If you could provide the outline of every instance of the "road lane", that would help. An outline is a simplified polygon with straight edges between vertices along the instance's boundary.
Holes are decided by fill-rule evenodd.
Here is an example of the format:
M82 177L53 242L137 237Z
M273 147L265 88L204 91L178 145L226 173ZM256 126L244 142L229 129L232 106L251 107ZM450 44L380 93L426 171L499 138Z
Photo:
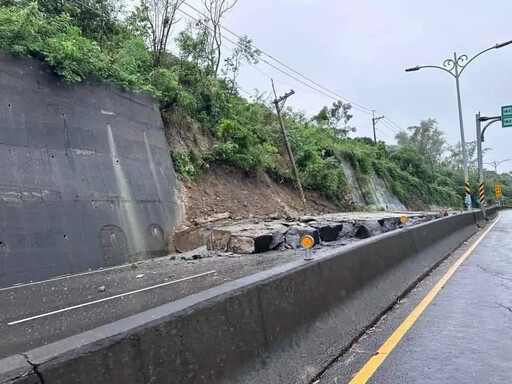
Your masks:
M457 260L448 260L447 264L440 267L442 274L434 272L411 293L402 300L397 309L391 311L320 377L320 383L485 383L512 383L512 282L512 211L504 211L501 218L464 261L406 332L397 336L398 331L439 281ZM384 354L380 365L371 367L372 362L379 360L379 352ZM382 347L396 342L398 336L398 342L394 348L387 351ZM369 378L361 373L376 368L376 370ZM455 255L458 260L463 254Z
M135 269L130 266L99 271L56 279L38 283L12 287L0 290L0 358L31 349L108 323L181 298L220 284L303 257L303 253L298 250L257 255L234 255L209 258L191 261L174 260L170 256L139 263ZM57 311L49 316L9 325L9 323ZM102 286L106 286L103 293L97 289ZM105 301L104 299L118 295L115 299ZM124 295L133 291L140 291L134 294ZM190 276L202 275L191 279ZM91 302L95 304L81 306ZM136 277L142 274L142 278Z

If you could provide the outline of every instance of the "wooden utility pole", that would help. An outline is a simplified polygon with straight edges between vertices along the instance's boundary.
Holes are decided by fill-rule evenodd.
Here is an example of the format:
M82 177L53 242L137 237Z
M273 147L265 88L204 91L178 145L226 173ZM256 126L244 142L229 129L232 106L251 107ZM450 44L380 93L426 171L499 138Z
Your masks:
M273 91L275 96L275 100L273 102L275 106L278 118L284 139L290 159L293 169L297 184L303 203L306 204L306 199L302 187L298 171L287 135L282 119L281 114L282 109L288 97L292 96L296 92L293 90L278 98L277 95L274 84L273 79L271 79Z
M379 120L384 118L384 116L381 116L376 118L375 115L375 110L373 110L372 113L372 124L373 128L374 142L377 143L376 132L376 124Z

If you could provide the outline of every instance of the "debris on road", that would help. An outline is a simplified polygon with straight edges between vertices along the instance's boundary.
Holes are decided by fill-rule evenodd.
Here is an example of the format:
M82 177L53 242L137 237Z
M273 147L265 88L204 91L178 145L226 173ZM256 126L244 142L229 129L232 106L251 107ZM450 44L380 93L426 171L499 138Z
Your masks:
M134 278L139 279L144 277L144 274L139 274Z
M401 228L400 217L406 214L409 220L409 226L442 217L438 212L377 212L373 213L353 212L328 214L319 216L303 216L298 218L288 217L284 219L265 218L260 220L255 218L243 221L228 220L229 215L225 213L212 215L211 219L195 220L195 223L201 223L205 225L186 229L174 235L175 248L181 253L180 258L187 261L201 259L206 257L221 256L235 257L221 253L230 252L239 255L261 253L276 250L283 251L300 248L300 238L305 235L311 235L315 241L315 246L346 245L346 241L364 239Z

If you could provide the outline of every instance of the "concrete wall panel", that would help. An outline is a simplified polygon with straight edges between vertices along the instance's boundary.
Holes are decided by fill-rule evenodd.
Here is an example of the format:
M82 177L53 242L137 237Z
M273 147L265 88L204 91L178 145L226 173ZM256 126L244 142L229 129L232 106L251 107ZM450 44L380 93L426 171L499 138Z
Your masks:
M111 85L90 81L79 85L67 84L57 77L47 65L31 60L17 58L0 51L0 199L0 287L126 262L164 253L166 249L165 241L178 219L176 180L163 129L157 102L147 94L125 91ZM117 253L115 257L105 257L105 253L112 252L110 239L117 236L125 238L124 255ZM116 233L105 236L104 228L118 228Z

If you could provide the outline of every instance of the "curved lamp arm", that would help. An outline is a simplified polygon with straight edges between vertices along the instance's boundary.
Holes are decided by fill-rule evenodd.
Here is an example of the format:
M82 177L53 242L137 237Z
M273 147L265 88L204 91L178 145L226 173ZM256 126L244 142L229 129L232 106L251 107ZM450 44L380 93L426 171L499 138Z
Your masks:
M416 71L421 69L424 68L433 68L442 70L448 73L452 76L455 77L455 76L452 72L445 68L438 66L426 65L428 66L418 66L406 69L405 71L408 72Z
M466 55L461 56L459 59L462 59L459 65L461 68L459 75L460 76L466 67L475 59L481 55L491 50L501 48L510 44L512 44L512 40L499 44L497 44L493 46L482 51L474 56L468 61L465 64L464 61L468 60Z

